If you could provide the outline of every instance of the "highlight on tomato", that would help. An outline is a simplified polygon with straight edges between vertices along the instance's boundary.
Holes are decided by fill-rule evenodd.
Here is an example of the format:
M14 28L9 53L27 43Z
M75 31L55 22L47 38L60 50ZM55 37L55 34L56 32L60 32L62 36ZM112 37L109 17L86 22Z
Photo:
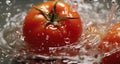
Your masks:
M49 2L45 2L37 5L38 6L32 6L34 7L30 10L25 18L23 28L23 33L24 39L31 53L38 54L49 54L47 55L51 54L50 49L50 48L55 47L60 47L68 45L75 44L79 39L82 33L82 22L80 18L80 16L78 12L72 10L69 4L66 3L62 1L47 1Z

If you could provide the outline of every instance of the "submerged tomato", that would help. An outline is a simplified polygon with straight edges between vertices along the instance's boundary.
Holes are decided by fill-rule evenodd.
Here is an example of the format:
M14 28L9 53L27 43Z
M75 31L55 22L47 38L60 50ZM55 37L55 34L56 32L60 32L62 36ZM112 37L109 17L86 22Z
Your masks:
M112 51L119 48L120 46L120 23L117 24L110 29L107 33L98 47L99 47L100 51L102 51L104 53ZM110 56L105 56L102 60L102 64L120 64L120 51L116 51L118 52L115 52L109 55Z
M72 10L68 4L64 2L60 1L54 2L56 1L49 1L44 3L43 3L36 6L29 11L25 19L23 29L23 34L25 38L25 41L29 47L29 48L31 51L31 52L39 54L49 54L49 48L52 47L58 47L72 44L77 42L81 35L82 31L82 25L80 17L78 13Z

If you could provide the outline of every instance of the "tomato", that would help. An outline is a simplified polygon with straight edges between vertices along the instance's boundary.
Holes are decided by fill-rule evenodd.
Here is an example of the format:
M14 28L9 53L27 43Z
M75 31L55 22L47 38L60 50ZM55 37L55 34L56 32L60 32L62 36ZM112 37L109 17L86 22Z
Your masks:
M37 54L51 54L49 50L50 50L51 47L60 47L73 44L77 42L79 39L82 33L82 22L80 18L80 14L79 16L78 12L74 11L70 8L70 5L64 2L60 1L47 1L49 2L45 2L33 7L28 13L26 17L25 18L24 24L23 27L23 33L24 39L26 43L27 44L30 51L31 52Z
M98 46L101 51L105 52L109 52L119 47L120 47L120 23L118 23L109 30L108 31L107 33L100 44L98 45L100 46Z
M119 49L120 45L120 23L115 24L110 30L109 29L107 33L100 44L99 45L98 47L101 52L104 53L108 52L109 54L112 50L113 51L117 49ZM102 58L102 64L119 64L120 62L120 51L114 51L116 52L112 53L109 55Z
M102 59L102 64L120 64L120 51L116 52L115 52L107 56Z

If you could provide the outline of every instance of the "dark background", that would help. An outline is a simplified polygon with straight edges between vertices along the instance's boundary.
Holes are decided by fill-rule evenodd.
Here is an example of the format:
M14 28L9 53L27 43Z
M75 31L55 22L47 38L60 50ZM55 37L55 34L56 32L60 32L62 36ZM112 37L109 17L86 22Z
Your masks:
M25 11L28 11L30 8L29 4L30 5L31 4L35 4L35 5L40 3L44 0L0 0L0 28L2 28L2 27L6 22L6 18L8 18L7 15L7 13L11 13L11 17L18 13ZM10 2L12 3L8 4L6 3L10 1ZM19 10L19 11L18 12L18 10Z

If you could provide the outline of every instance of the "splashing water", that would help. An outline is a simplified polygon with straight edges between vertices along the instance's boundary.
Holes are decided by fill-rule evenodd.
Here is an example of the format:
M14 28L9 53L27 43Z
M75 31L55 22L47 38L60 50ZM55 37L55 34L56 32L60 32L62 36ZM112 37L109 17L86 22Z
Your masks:
M31 6L32 3L37 4L39 2L42 3L38 0L38 2L37 1L36 2L31 0L30 2L23 1L11 0L3 0L5 1L0 1L0 9L3 9L1 10L0 11L0 19L1 17L0 24L0 64L21 64L19 63L28 64L36 63L55 64L60 64L64 63L71 64L100 64L100 61L102 56L97 49L97 47L102 38L106 32L106 30L116 23L116 22L120 21L120 10L118 4L120 4L119 1L115 0L108 1L106 0L63 0L66 2L70 4L74 11L78 11L81 16L83 23L84 30L82 35L78 44L74 45L56 48L50 48L51 52L53 53L57 52L59 53L53 56L49 56L35 55L28 54L24 51L19 51L26 46L24 42L24 38L22 35L22 29L24 18L26 15ZM66 43L69 43L69 39L65 39ZM46 1L48 0L43 0ZM23 4L25 5L20 5ZM49 36L46 38L47 39ZM72 54L73 56L70 55ZM93 53L94 52L96 53Z

